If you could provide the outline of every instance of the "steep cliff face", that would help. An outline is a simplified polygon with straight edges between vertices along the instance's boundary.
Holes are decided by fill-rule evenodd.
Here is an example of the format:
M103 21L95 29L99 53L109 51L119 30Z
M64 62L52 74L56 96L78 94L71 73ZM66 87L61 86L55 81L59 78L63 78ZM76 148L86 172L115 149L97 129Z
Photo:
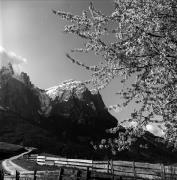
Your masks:
M115 126L117 122L106 109L106 107L99 92L95 92L93 93L87 88L85 84L80 81L70 80L64 82L58 86L53 87L46 90L46 94L51 98L52 104L52 108L51 115L61 115L67 117L72 117L73 121L77 121L78 124L93 124L93 126L97 123L95 122L97 121L93 122L93 117L100 117L102 118L101 122L103 126L107 121L107 125L106 128L114 127Z
M46 94L51 98L52 109L50 115L50 116L55 117L60 116L64 117L65 121L64 123L69 131L68 127L72 129L72 133L75 134L88 136L90 135L96 137L96 133L97 134L103 135L106 129L116 126L117 121L106 109L103 101L98 91L93 94L88 89L85 84L79 81L70 80L64 82L58 86L53 87L46 90Z
M29 80L27 82L25 78L29 76L23 74L19 75L15 75L11 69L5 67L1 69L0 74L0 85L1 83L0 90L0 105L7 108L25 118L32 121L36 121L39 120L38 111L39 107L40 109L40 104L38 99L35 93L35 90Z

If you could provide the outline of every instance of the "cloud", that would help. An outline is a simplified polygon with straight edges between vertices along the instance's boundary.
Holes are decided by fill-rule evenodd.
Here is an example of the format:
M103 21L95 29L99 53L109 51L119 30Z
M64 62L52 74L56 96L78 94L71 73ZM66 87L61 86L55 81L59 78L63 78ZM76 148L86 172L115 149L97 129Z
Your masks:
M146 130L152 133L157 136L161 136L165 134L164 133L163 130L156 125L152 124L154 125L151 124L149 124L146 126Z
M146 130L157 136L163 136L164 134L163 130L161 130L163 129L159 127L161 126L154 124L148 124L147 126L146 124L145 130ZM133 121L129 123L129 127L130 126L136 127L137 126L137 122Z
M7 50L0 46L0 67L5 66L7 66L9 62L10 63L11 63L13 67L15 72L18 73L22 72L21 71L22 66L20 66L28 61L24 58L15 54L14 52L7 51Z
M136 127L137 126L137 122L133 121L129 123L129 127L130 126Z

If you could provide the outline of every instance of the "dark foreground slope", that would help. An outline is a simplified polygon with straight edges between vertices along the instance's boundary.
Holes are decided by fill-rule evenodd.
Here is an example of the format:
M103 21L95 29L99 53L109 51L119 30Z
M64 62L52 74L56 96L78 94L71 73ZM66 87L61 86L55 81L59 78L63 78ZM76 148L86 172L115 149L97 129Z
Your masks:
M24 147L19 145L12 144L4 142L0 142L0 160L2 160L13 156L21 153L25 151Z
M116 131L114 130L112 134L110 130L109 133L106 135L110 137L108 138L103 139L99 142L96 143L100 145L94 145L96 150L94 151L100 154L99 155L98 157L105 157L108 159L120 160L129 161L145 162L158 163L176 163L177 161L177 149L173 146L175 145L167 141L161 137L156 136L150 132L146 131L142 134L136 135L132 132L130 127L128 131L124 127L120 126ZM120 151L115 151L116 149L120 149ZM129 147L127 148L121 148L123 147ZM128 146L125 145L128 144ZM129 132L131 133L126 133Z

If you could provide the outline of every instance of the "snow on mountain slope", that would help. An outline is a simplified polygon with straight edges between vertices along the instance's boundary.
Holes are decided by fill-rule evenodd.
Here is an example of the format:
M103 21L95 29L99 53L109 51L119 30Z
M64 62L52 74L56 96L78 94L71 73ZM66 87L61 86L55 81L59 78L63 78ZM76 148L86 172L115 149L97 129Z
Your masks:
M81 94L88 89L86 88L85 84L80 81L71 80L67 80L60 84L61 85L56 86L46 89L46 94L48 94L52 100L54 100L58 97L61 97L65 91L65 93L65 101L69 101L68 100L72 94L71 92L74 92L76 96L80 99L82 98ZM67 92L69 93L66 94L66 92Z

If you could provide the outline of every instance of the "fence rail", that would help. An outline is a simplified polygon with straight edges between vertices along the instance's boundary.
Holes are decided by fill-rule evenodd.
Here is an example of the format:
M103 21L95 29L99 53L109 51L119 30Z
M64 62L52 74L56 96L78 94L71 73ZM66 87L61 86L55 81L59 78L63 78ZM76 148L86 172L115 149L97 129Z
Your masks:
M92 172L93 171L110 174L125 177L145 179L149 179L150 180L152 179L177 180L177 167L173 166L166 166L160 163L156 164L138 162L120 161L111 161L113 160L107 161L97 161L78 159L70 159L66 158L54 157L38 155L32 155L28 158L33 160L35 161L40 165L52 165L60 167L69 167L81 169L85 170L89 168Z

